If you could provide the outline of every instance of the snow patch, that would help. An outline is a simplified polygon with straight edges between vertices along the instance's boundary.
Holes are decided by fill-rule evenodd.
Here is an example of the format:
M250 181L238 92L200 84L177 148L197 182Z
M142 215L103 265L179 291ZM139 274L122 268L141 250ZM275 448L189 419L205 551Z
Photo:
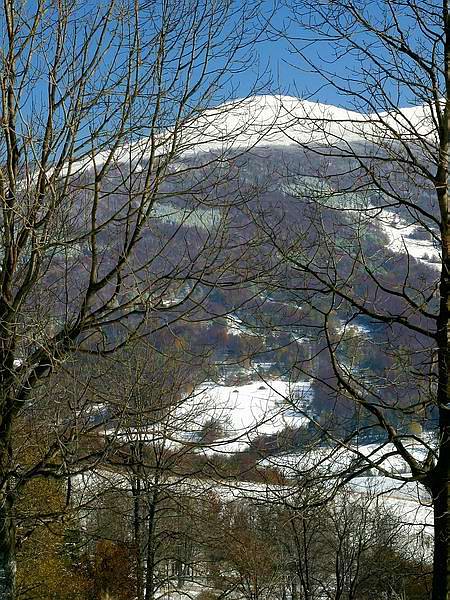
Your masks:
M391 211L383 210L381 214L377 219L379 225L389 240L389 247L394 253L407 254L423 263L436 269L440 269L441 255L436 240L432 239L430 234L430 239L415 239L413 236L419 232L426 231L421 227L414 224L410 225Z
M209 420L222 421L228 435L214 444L220 446L220 450L225 451L223 445L227 445L227 451L235 451L235 443L231 448L229 441L236 438L242 438L237 445L241 450L241 442L246 443L253 437L263 434L267 435L276 433L287 427L298 427L308 421L295 407L305 406L310 401L312 392L310 382L302 382L292 383L282 380L260 380L237 386L223 386L210 383L206 383L195 392L193 401L204 407L203 419L205 423Z

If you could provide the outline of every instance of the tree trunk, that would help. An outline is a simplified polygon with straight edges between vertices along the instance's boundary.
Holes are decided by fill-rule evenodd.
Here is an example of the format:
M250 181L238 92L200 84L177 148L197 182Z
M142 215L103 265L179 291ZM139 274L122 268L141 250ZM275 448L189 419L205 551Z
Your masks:
M291 596L292 600L298 600L297 585L295 579L295 574L292 575L291 586Z
M147 550L146 573L146 585L145 600L153 600L155 593L155 536L157 492L155 489L151 496L148 515L148 533Z
M141 528L142 517L141 504L141 486L140 475L136 477L132 476L131 483L133 498L133 517L134 541L136 557L136 594L137 600L144 600L144 569L143 546Z
M0 414L0 600L15 600L16 596L16 527L14 510L15 506L15 495L12 490L10 476L13 460L12 437L12 420L15 406L14 398L6 391L1 403ZM2 331L0 335L0 390L6 390L9 384L8 375L12 369L12 355L9 348L5 351L5 338Z
M15 548L15 526L13 509L14 505L12 495L6 492L1 499L0 512L0 600L15 600L16 594L16 571Z
M437 397L439 413L439 457L431 479L431 487L434 509L434 551L432 600L448 600L450 593L449 544L450 540L449 490L450 482L450 381L449 377L450 359L450 250L449 193L450 189L449 170L450 128L450 28L448 0L443 0L442 7L444 38L444 54L445 104L442 122L439 132L439 161L435 184L441 219L440 230L441 235L442 261L440 284L440 303L437 324L438 366L438 384Z
M432 600L448 600L450 587L450 559L449 550L450 530L449 481L444 481L441 486L436 486L433 491L434 511L434 559Z
M440 282L440 302L437 323L436 339L438 350L438 373L437 402L439 413L439 454L436 466L430 473L429 486L433 499L434 517L434 544L432 600L448 600L450 592L449 553L449 528L450 522L449 511L450 459L450 381L449 377L450 357L450 330L450 244L448 160L450 123L450 86L446 106L445 131L440 149L440 163L436 179L436 190L441 216L442 264ZM449 63L445 72L449 73ZM450 45L446 48L450 51Z

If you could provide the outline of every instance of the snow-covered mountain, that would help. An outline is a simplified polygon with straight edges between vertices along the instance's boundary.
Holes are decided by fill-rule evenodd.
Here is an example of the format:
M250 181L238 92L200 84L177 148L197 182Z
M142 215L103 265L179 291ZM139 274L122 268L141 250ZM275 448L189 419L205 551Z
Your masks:
M396 139L398 134L404 135L408 132L412 135L432 137L435 126L429 107L425 106L410 107L389 112L366 114L320 103L313 102L289 96L273 95L261 95L233 101L205 111L199 118L188 124L185 134L190 142L195 141L197 150L205 150L269 146L304 144L333 146L342 142L349 143L353 142L391 138Z
M205 111L199 118L188 124L185 133L187 139L195 144L196 150L206 151L220 149L241 148L249 148L257 146L276 146L301 144L335 144L337 140L344 138L348 140L357 141L363 137L368 121L367 116L340 108L298 99L294 97L261 95L233 101Z
M161 155L176 148L175 154L178 158L209 152L227 153L265 146L333 146L371 141L375 143L382 140L386 143L406 138L423 137L432 147L436 137L436 121L429 107L424 105L397 109L387 112L366 114L334 106L282 95L258 95L232 101L205 110L194 118L190 117L177 130L167 129L155 138L143 138L136 142L123 145L115 151L113 164L128 163L136 165L145 161L151 154ZM73 172L102 166L109 155L108 150L96 153L91 153L71 168Z
M171 154L170 169L174 171L206 166L217 160L225 163L250 150L259 149L277 153L266 160L272 164L279 160L282 173L284 158L280 159L280 150L293 156L298 150L303 151L319 146L334 148L338 146L350 157L358 143L382 143L386 148L407 138L421 138L421 144L416 149L417 153L426 152L435 145L436 120L430 107L425 105L402 108L376 114L367 114L285 95L259 95L231 101L205 110L181 123L179 130L166 129L154 138L142 138L138 141L123 145L114 151L112 161L108 150L89 154L71 166L71 174L78 174L102 167L109 159L111 168L123 166L137 176L146 166L150 156ZM336 192L329 180L319 183L338 206L330 207L338 210L345 209L359 214L365 210L372 221L377 221L380 229L388 238L391 251L396 254L406 254L435 270L440 260L438 236L431 227L422 233L411 215L397 214L389 198L380 204L372 205L370 194L360 195L360 184L349 184L347 189L356 188L356 193ZM354 167L344 165L338 169L344 175ZM287 180L280 184L284 191L291 183ZM292 168L300 173L304 167L297 164ZM317 182L317 173L312 173L313 179ZM404 186L408 195L409 182ZM305 189L299 196L306 196ZM290 191L292 197L299 195ZM361 197L366 208L361 206Z
M376 141L380 139L397 139L399 135L423 136L431 140L434 136L435 122L428 106L419 106L402 108L388 112L365 114L330 105L303 100L295 97L278 95L259 95L229 102L205 111L196 119L187 123L184 133L186 143L192 144L198 152L221 149L304 144L333 146L342 142L349 143L361 141Z

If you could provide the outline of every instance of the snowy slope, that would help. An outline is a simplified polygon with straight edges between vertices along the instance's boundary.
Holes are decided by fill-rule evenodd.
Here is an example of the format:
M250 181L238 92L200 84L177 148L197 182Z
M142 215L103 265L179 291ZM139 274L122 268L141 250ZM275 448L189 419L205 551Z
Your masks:
M257 436L275 434L288 427L296 428L309 422L301 412L294 410L293 406L305 408L311 400L312 392L310 382L291 383L280 379L258 380L241 385L229 386L206 382L185 398L179 405L175 405L164 422L137 428L132 426L108 429L103 433L123 442L136 441L163 446L167 448L178 448L187 442L199 441L199 436L206 425L213 423L221 430L220 438L208 443L205 452L234 453L248 448L248 444ZM287 399L292 399L292 407Z
M365 465L369 474L374 477L378 476L387 477L393 476L402 479L411 479L410 469L391 443L351 445L345 447L337 445L329 448L321 446L306 451L300 451L272 456L265 459L267 464L282 470L286 475L291 476L299 471L320 472L326 474L333 475L354 470L356 464L360 468ZM433 448L436 444L426 438L422 444L411 438L403 441L404 445L417 461L422 462L426 460L428 452L428 443Z
M365 114L333 106L281 95L261 95L226 103L215 108L207 110L195 120L186 124L184 132L184 143L193 146L192 151L243 149L259 146L312 145L337 145L343 141L347 143L368 140L375 141L402 138L410 131L409 137L424 136L432 140L434 135L435 125L428 107L422 106L404 108L390 113Z
M306 101L287 96L275 96L261 95L233 101L205 110L194 119L188 119L177 133L176 149L175 154L178 159L189 155L217 151L226 153L238 150L247 150L256 146L269 146L292 145L298 142L306 144L335 144L342 138L355 141L364 137L368 125L366 116L332 106ZM130 164L134 167L148 158L152 152L156 155L162 155L171 149L174 133L169 129L157 136L154 140L143 138L136 143L123 145L116 150L111 164ZM109 151L103 151L96 154L92 153L71 166L71 172L77 174L93 168L101 168L109 157Z
M277 433L286 427L298 427L305 422L305 418L299 413L292 409L286 399L293 398L296 406L305 406L311 399L310 382L300 382L292 384L282 380L271 380L265 381L259 380L237 386L222 386L210 383L206 383L196 391L192 399L193 403L203 407L202 418L203 423L213 420L222 423L226 434L221 441L216 442L215 446L220 446L221 450L229 452L237 451L234 446L230 446L228 440L234 440L241 437L244 444L257 435ZM189 408L190 401L186 404Z
M387 236L389 240L389 247L394 253L403 254L407 252L409 256L435 269L440 269L441 254L439 246L436 240L429 235L427 239L415 239L413 235L424 230L421 226L414 224L409 224L391 211L384 209L377 217L377 221L382 230Z
M379 116L371 115L371 120L375 122L381 120L393 131L399 132L404 136L405 134L411 139L419 137L428 139L431 143L436 141L437 121L435 116L428 105L417 106L402 108L398 110L389 112L381 112Z
M305 145L324 145L333 146L343 142L348 143L366 140L378 140L401 139L405 137L426 136L432 144L435 138L435 122L428 107L422 106L404 108L390 113L365 114L333 106L281 95L261 95L232 101L203 111L195 118L188 119L177 128L174 144L174 131L167 129L154 138L143 138L137 142L124 145L115 151L111 164L129 164L139 173L141 163L151 155L161 155L171 150L176 158L213 151L228 152L238 150L242 151L258 146L294 146L299 143ZM109 156L108 150L90 154L71 166L71 173L79 173L89 169L102 167Z
M367 116L336 107L302 100L287 96L266 96L262 95L227 103L215 108L206 110L200 117L188 125L185 131L185 140L194 143L196 151L223 150L249 148L259 145L264 146L292 145L300 142L304 144L336 144L339 139L343 138L356 141L362 137L367 126Z

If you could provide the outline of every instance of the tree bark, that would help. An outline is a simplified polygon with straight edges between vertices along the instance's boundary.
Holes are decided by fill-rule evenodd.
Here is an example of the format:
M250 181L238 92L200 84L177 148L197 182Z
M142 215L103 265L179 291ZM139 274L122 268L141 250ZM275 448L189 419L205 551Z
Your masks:
M434 560L432 600L448 600L450 587L450 555L449 551L450 529L449 500L450 496L449 491L450 484L447 480L436 486L433 491L434 513Z
M439 414L439 457L435 468L431 473L431 482L430 489L433 501L434 517L434 544L433 569L432 600L448 600L450 591L449 547L450 533L449 501L450 469L450 415L449 406L450 394L448 373L450 361L449 334L450 294L450 239L448 225L448 207L447 172L442 181L442 191L438 196L441 211L442 261L442 268L440 286L440 306L437 327L438 365L438 382L437 399ZM446 161L445 169L446 173L449 166Z
M9 325L0 315L0 389L3 393L0 406L0 600L15 600L16 596L16 528L14 511L15 507L15 494L12 489L11 470L13 462L12 433L12 420L18 405L11 391L13 367L13 338L10 334Z
M148 533L147 550L146 573L146 583L145 600L153 600L155 593L155 529L157 496L157 492L155 489L151 494L148 516L148 527L147 529Z
M7 490L0 499L0 596L1 600L15 600L16 594L16 570L15 547L14 501L12 496Z
M442 262L440 289L440 306L437 335L438 347L438 393L440 449L436 470L437 477L432 491L434 507L434 555L432 600L448 600L450 593L450 555L449 551L450 533L449 495L450 477L450 382L449 378L450 358L449 332L450 300L450 244L449 209L449 156L450 134L450 29L448 0L443 0L442 11L444 30L444 66L446 101L440 134L439 165L437 181L437 194L441 216Z
M141 502L141 482L139 474L137 477L132 477L131 483L133 498L133 519L134 539L136 558L136 594L137 600L144 600L144 573L143 546L141 528L142 517Z

